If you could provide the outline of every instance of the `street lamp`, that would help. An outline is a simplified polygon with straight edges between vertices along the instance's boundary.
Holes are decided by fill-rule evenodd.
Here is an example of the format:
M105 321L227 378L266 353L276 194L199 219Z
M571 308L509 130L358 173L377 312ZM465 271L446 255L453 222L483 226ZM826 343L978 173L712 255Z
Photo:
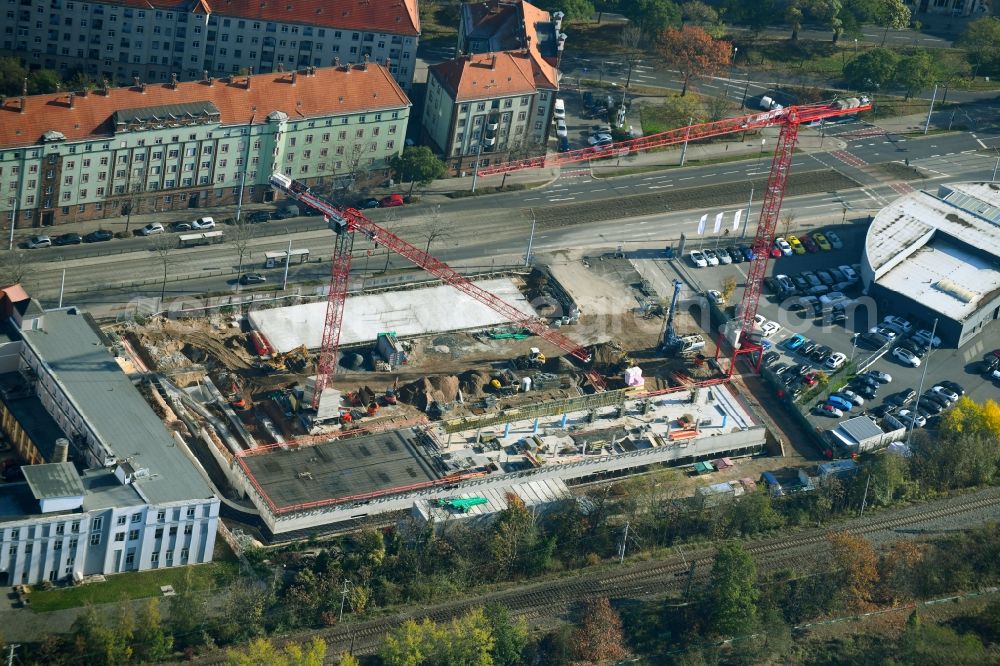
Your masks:
M858 39L856 38L854 38L854 47L855 55L857 55L858 51Z
M728 90L733 77L733 73L735 62L736 57L738 50L738 46L734 46L731 58L729 76L726 82L724 93L724 99L728 100Z

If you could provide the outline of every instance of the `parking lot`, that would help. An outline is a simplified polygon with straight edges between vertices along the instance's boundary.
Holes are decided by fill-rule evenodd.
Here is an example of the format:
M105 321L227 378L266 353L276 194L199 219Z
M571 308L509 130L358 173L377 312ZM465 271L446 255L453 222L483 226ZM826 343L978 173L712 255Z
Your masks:
M765 290L757 312L769 321L777 323L781 328L768 337L778 357L770 362L770 367L804 365L810 368L830 370L814 360L786 347L788 340L797 334L844 355L861 366L875 354L875 345L854 342L856 333L864 333L891 314L909 319L916 329L932 327L930 322L913 321L906 312L880 311L874 303L862 295L859 283L843 290L850 303L845 309L846 321L831 324L815 317L811 307L793 311L787 307L798 299L783 299ZM926 364L927 372L923 387L925 392L943 380L951 380L961 385L972 399L978 402L999 397L1000 390L992 381L977 374L976 369L984 354L1000 347L1000 327L994 326L960 349L936 349L929 352L918 367L905 366L889 352L871 364L870 369L888 373L892 378L891 383L879 387L874 398L851 410L852 416L879 406L890 396L908 388L917 390ZM783 275L795 277L809 270L814 273L843 265L856 265L860 257L867 225L844 225L828 228L835 231L843 242L843 248L774 258L769 263L768 276ZM691 259L684 257L687 272L705 288L721 290L726 277L734 277L738 283L734 298L740 298L749 266L747 262L703 268L693 267ZM841 419L812 414L808 417L820 429L834 428ZM801 406L808 412L815 402ZM727 303L731 316L734 303ZM817 400L824 399L829 393L823 392Z

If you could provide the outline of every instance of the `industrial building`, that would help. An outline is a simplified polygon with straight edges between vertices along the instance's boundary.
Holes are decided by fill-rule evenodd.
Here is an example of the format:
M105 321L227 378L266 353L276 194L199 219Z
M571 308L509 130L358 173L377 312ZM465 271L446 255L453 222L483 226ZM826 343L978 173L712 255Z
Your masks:
M173 75L185 81L200 78L204 74L221 76L246 72L267 73L288 69L333 66L336 61L358 65L367 59L385 64L404 90L412 85L420 27L417 1L371 2L364 0L338 0L329 4L315 0L283 0L279 2L244 0L181 2L177 0L100 2L76 2L65 0L24 0L15 5L8 3L1 44L5 54L17 54L32 68L56 69L67 79L73 72L83 72L95 80L165 82Z
M862 276L866 291L886 314L904 314L919 321L927 328L937 318L937 335L945 346L960 347L981 332L986 325L1000 316L1000 186L990 181L942 184L935 193L917 191L899 198L876 215L868 231L862 256Z
M119 216L128 208L133 214L270 200L274 191L266 184L271 173L280 172L311 184L387 169L388 161L403 151L410 101L386 68L372 63L245 76L150 84L139 81L128 87L0 99L0 212L18 227L34 227Z
M512 158L545 153L559 81L558 68L566 38L562 31L562 12L550 14L524 1L492 0L488 2L463 4L458 39L458 57L429 67L423 122L423 136L457 173L474 170L478 158L479 166L490 166Z
M17 285L0 290L0 388L0 423L23 463L19 474L5 469L7 482L0 484L0 581L8 584L80 579L91 575L160 568L212 561L220 505L204 474L178 437L166 429L109 351L111 345L87 314L76 307L45 311Z

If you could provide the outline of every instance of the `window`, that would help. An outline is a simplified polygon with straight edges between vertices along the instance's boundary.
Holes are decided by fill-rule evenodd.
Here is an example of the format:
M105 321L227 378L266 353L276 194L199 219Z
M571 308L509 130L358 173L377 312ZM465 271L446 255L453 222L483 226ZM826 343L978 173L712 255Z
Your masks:
M53 542L53 550L56 551L61 551L62 549L62 545L63 545L62 541L56 540L58 541Z
M122 515L117 517L117 525L122 526L120 525L125 525L127 521L127 516Z
M129 549L126 554L126 557L125 561L126 567L130 567L134 566L135 556L135 549Z
M77 548L78 544L78 539L76 538L71 538L68 545L70 550L73 550Z
M128 540L132 541L133 540L137 540L139 537L139 530L135 529L137 530L130 530L128 533Z
M131 515L131 522L133 523L137 523L141 521L142 515L141 513L135 513Z
M63 535L65 532L65 525L63 524L60 524L56 525L55 533L58 535Z
M187 524L189 525L185 525L184 530L184 534L187 535L191 535L193 532L193 525Z
M15 529L11 531L11 540L16 542L19 538L20 533L19 529Z
M181 562L184 563L188 561L189 555L189 549L184 547L181 551Z
M159 560L159 552L153 551L150 556L150 560L151 564L158 564Z
M92 533L90 539L90 545L95 546L100 545L101 541L101 533Z
M114 541L117 542L123 542L125 539L125 532L116 532L114 537Z
M80 529L80 521L74 521L71 525L71 532L74 533L79 533Z
M164 522L165 518L165 513L167 513L163 510L159 510L157 514L157 521L160 522Z

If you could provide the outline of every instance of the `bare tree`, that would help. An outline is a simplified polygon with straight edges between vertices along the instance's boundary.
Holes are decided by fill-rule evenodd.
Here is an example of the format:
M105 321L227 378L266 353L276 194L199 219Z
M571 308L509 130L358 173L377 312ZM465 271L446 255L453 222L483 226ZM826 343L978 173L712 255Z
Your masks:
M124 232L127 236L129 230L131 215L139 212L142 201L141 193L142 193L144 184L141 175L138 180L131 178L126 186L126 192L125 199L122 200L121 213L126 216L126 226Z
M440 214L440 205L436 205L431 208L431 212L427 219L424 221L417 232L417 234L426 241L425 254L429 254L431 243L437 240L446 239L451 238L450 229L450 224L445 220L443 220Z
M787 236L791 228L794 223L797 215L793 212L788 212L783 215L781 223L782 225L783 236Z
M642 53L640 47L643 40L643 33L641 28L637 25L633 23L628 23L622 30L620 34L620 44L624 48L626 61L628 68L628 73L625 87L629 89L633 67L640 62Z
M0 285L8 285L22 282L27 275L29 266L27 253L19 250L13 250L3 254L3 258L0 261Z
M160 304L162 310L165 294L165 288L170 260L170 253L176 246L176 242L173 236L165 234L155 235L151 240L151 251L155 253L157 257L162 264L163 270L163 274L161 287Z
M255 234L255 228L253 224L248 223L246 218L244 217L234 223L231 237L233 246L238 255L238 271L236 287L236 292L239 293L240 289L240 279L243 273L243 266L244 258L248 251L250 242L253 238ZM290 256L285 260L290 262Z
M732 102L727 98L722 96L714 96L708 98L704 105L710 122L714 122L728 117L734 106Z

